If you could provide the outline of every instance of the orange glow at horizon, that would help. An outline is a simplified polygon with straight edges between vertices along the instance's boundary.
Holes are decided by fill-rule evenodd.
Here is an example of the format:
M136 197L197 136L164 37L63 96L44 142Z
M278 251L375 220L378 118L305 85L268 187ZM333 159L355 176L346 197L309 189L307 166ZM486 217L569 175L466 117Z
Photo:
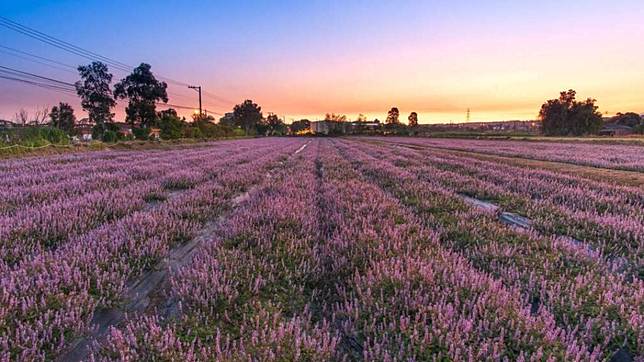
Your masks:
M264 114L273 113L289 121L305 118L312 120L322 119L326 113L346 114L352 120L359 114L384 120L390 107L399 108L401 121L406 122L410 112L417 112L421 123L465 122L467 109L471 110L470 121L517 120L534 120L545 100L556 98L562 90L575 89L579 99L596 98L601 114L612 115L618 112L644 113L644 47L644 6L634 0L616 0L610 4L595 0L523 2L491 1L485 4L456 0L447 2L373 2L366 6L354 3L310 3L284 8L273 3L261 11L273 10L276 17L297 10L298 16L287 16L287 21L246 23L247 10L224 16L218 21L200 22L197 30L190 21L181 27L155 30L154 39L171 37L174 47L160 47L148 37L133 37L126 61L150 60L153 72L201 86L207 91L230 101L222 103L204 95L204 109L211 113L231 112L234 104L249 98L261 106ZM3 93L0 99L0 118L9 118L22 107L31 110L65 101L73 105L79 119L84 117L76 97L12 84L12 91ZM175 83L169 103L184 106L177 112L189 120L199 103L195 93ZM116 28L96 39L129 39L130 29ZM123 120L125 103L121 100L115 110L117 120ZM121 60L120 48L106 48L104 52ZM386 17L392 22L386 27L378 20ZM124 75L115 73L115 82Z

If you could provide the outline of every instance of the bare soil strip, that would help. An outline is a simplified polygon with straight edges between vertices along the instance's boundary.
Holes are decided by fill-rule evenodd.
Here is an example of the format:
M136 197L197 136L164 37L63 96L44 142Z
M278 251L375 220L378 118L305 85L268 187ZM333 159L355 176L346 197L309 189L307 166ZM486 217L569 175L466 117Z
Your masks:
M474 198L468 196L460 195L463 200L468 204L479 209L496 214L497 219L502 223L515 228L527 230L535 230L532 228L533 220L515 213L502 211L501 207L493 203ZM588 252L594 252L595 248L591 245L587 243L566 235L557 235L561 238L572 244L584 247ZM623 273L631 263L621 256L620 258L608 258L609 261L618 261L622 266L618 272Z

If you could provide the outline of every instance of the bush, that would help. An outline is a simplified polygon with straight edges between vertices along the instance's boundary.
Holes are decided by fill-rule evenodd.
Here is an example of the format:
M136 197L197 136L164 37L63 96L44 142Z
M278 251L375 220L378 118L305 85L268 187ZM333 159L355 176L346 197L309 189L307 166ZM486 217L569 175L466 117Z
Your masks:
M640 134L644 134L644 124L640 124L640 125L633 127L634 132Z
M108 130L104 132L103 137L103 141L109 143L113 143L117 141L118 139L118 135L115 131L109 130Z
M177 116L176 112L172 109L168 110L159 112L159 116L158 125L160 129L160 135L162 139L176 139L181 138L183 133L184 123L182 119Z
M200 129L196 127L185 127L183 130L183 137L188 138L204 138L204 136Z
M133 132L134 136L137 140L148 140L150 131L149 128L133 128Z
M19 144L31 147L36 147L45 145L50 143L57 144L65 144L69 143L69 139L66 133L59 129L51 127L19 127L21 128L16 128L4 130L0 135L0 139L8 144Z

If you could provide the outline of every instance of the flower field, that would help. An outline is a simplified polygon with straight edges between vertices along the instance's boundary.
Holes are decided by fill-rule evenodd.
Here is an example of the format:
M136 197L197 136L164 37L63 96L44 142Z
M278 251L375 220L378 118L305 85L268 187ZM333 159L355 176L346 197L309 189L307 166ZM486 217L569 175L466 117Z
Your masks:
M391 141L410 142L414 144L454 150L470 151L496 155L560 162L604 168L638 171L644 171L644 156L641 145L599 144L572 142L567 143L563 142L488 140L451 139L422 139L392 138Z
M601 361L619 357L644 362L644 190L639 187L471 157L438 147L402 147L403 141L415 145L439 141L407 138L354 139L271 138L220 142L166 151L113 151L0 161L0 360L125 360L190 361L287 360L328 361L340 360L411 361L416 360ZM643 160L624 151L608 159L603 148L568 153L566 163L642 171ZM146 304L133 312L125 307L139 301L131 291L147 274L164 271L162 279L139 302ZM499 218L503 212L528 219L528 227L509 225ZM124 315L106 324L95 317L107 311ZM191 253L176 258L175 250L199 240ZM495 207L483 208L471 199Z

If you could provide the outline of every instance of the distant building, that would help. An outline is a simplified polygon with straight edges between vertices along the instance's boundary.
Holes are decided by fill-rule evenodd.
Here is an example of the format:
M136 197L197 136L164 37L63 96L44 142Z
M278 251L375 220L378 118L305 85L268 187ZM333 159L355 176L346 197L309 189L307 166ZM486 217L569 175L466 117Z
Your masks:
M150 128L150 132L148 136L150 140L158 140L162 137L160 135L161 129L159 128Z
M346 135L369 134L377 134L382 132L382 125L379 120L367 122L340 122L328 121L314 121L310 123L310 132L315 135Z
M346 134L347 122L318 121L313 121L310 125L311 133L315 135L337 135Z
M93 137L92 136L92 125L88 124L77 124L74 128L74 136L71 138L75 141L79 141L86 142L92 141Z
M345 130L347 134L355 134L374 135L378 134L383 132L382 131L383 126L378 119L374 121L362 122L350 122Z
M421 131L423 133L440 132L465 132L470 131L475 132L510 133L514 132L536 134L541 132L541 121L526 121L514 120L512 121L473 122L471 122L448 124L432 124L420 125Z
M616 136L629 135L634 133L634 132L633 128L628 126L615 124L606 124L599 132L600 135L611 136Z
M6 120L0 120L0 130L3 129L13 128L17 126L14 122Z
M114 125L118 128L117 132L123 137L128 138L133 137L133 131L132 126L128 123L122 123L118 122L120 123L114 123Z

